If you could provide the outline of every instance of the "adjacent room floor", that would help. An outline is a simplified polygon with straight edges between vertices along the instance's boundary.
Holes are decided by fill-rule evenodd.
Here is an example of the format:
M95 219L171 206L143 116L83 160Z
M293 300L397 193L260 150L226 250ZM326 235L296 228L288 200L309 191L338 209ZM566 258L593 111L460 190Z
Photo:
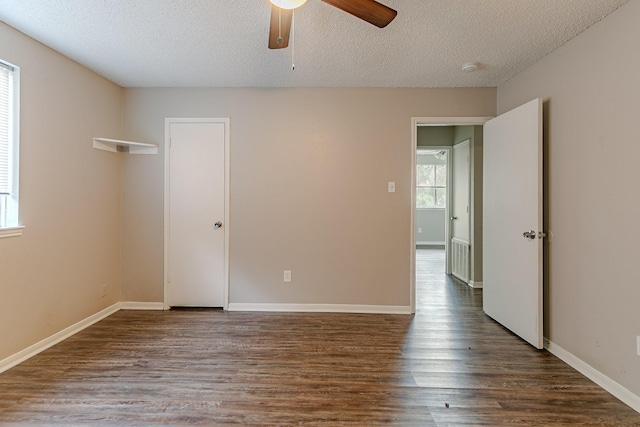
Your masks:
M640 415L547 352L536 350L482 314L482 293L444 275L442 251L424 250L418 251L418 308L416 316L301 313L248 313L207 310L121 311L0 375L0 425L226 425L396 426L509 425L640 425Z

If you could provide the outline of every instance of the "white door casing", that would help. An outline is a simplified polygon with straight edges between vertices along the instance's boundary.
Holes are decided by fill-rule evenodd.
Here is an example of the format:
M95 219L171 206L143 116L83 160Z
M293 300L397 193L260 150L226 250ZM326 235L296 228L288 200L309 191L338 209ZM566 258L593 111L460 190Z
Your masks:
M203 307L228 307L228 181L229 119L166 119L165 172L165 309L174 306Z
M485 313L539 349L543 347L542 240L538 233L542 232L542 100L536 99L487 122L484 127L483 210L483 280L484 284L483 303ZM533 231L534 239L524 237L523 233Z

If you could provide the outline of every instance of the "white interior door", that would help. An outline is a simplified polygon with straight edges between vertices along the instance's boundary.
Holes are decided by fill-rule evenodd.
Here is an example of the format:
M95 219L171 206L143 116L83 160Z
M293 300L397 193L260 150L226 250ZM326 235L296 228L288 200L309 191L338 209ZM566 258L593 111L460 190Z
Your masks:
M225 170L226 160L225 156L227 123L223 121L214 122L199 121L195 122L169 122L168 183L168 236L167 299L169 306L211 307L225 307L226 265Z
M469 244L470 220L469 208L470 194L470 165L469 161L470 149L470 142L467 140L458 144L453 147L453 203L452 212L452 237L462 240L466 243Z
M450 217L452 233L450 246L452 267L451 273L467 284L469 280L469 268L470 262L469 257L470 253L469 249L470 241L470 141L466 140L453 146L452 205L452 212Z
M484 127L484 173L483 259L483 303L485 313L537 348L543 348L542 275L542 240L539 234L542 228L542 101L537 99L487 122Z

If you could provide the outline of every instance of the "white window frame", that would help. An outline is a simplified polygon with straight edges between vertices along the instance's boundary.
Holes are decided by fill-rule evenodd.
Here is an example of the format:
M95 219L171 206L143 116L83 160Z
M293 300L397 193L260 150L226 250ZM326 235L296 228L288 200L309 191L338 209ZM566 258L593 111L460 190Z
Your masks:
M0 195L0 238L20 236L24 228L19 221L19 142L20 84L20 71L19 67L0 59L0 68L4 71L8 70L10 74L9 103L9 119L8 128L9 150L8 157L9 165L10 195Z
M417 206L417 209L422 210L445 210L449 196L448 188L445 182L445 186L431 185L433 186L426 185L416 184L416 195L418 189L433 189L434 193L434 201L437 200L437 189L445 189L445 202L443 206L435 206L423 207ZM437 171L436 173L437 166L443 166L445 170L445 181L447 176L448 172L447 163L442 164L433 164L434 167L433 172L434 176L433 177L435 183ZM418 168L423 165L416 165L416 173Z

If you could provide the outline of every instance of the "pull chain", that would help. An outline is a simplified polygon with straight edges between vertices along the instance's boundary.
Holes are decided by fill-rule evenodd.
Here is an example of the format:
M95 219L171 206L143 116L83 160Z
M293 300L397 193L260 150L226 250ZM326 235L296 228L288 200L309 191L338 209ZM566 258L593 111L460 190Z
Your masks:
M291 66L292 71L295 70L295 65L294 61L295 55L295 9L293 9L292 12L291 33L292 57L291 55L292 64L292 68Z

